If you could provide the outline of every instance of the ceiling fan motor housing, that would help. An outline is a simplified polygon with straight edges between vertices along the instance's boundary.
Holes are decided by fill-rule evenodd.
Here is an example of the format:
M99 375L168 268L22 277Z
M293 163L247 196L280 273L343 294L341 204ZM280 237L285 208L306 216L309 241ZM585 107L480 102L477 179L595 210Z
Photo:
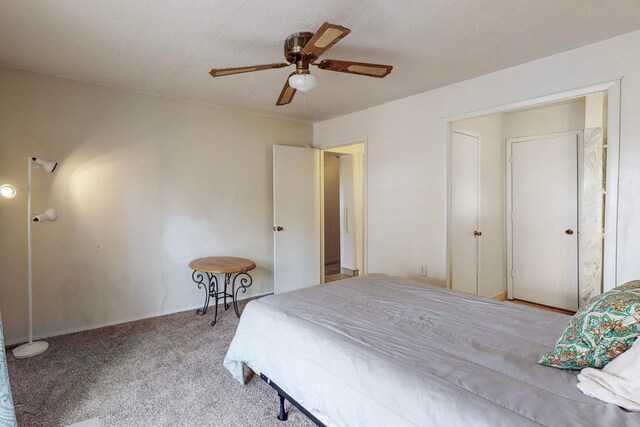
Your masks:
M284 55L286 59L289 63L293 63L297 62L300 58L299 54L304 47L309 41L313 35L313 33L307 32L299 32L291 35L285 40L284 47Z

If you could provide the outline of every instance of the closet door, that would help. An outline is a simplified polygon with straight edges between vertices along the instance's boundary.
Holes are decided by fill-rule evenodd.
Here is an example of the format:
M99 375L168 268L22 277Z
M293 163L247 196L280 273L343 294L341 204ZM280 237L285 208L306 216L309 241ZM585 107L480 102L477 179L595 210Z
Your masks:
M507 178L510 189L511 223L510 236L512 298L575 311L578 307L578 149L580 133L568 133L512 140L507 141L511 157Z
M478 136L464 131L453 130L451 136L451 193L450 238L450 275L451 287L455 290L474 294L478 294L479 258L479 192L479 147L480 141Z

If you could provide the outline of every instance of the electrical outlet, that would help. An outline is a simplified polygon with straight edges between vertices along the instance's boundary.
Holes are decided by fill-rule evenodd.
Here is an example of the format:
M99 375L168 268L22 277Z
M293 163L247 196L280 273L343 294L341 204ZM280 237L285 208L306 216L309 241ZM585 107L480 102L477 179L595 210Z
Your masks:
M427 266L426 264L424 265L420 265L419 270L420 271L419 275L422 276L426 277L427 275Z

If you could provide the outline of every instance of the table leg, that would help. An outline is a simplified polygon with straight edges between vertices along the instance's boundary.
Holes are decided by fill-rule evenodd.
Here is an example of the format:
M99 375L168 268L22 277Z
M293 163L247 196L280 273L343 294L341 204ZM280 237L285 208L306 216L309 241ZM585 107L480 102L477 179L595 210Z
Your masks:
M197 315L203 315L207 313L212 296L214 298L214 315L211 324L213 326L217 323L218 305L219 300L223 299L225 307L225 311L230 308L227 298L231 296L235 314L240 317L237 301L238 291L245 293L247 288L252 285L252 277L246 272L241 272L236 274L232 282L232 273L226 273L224 277L224 287L222 291L220 289L217 276L213 273L205 273L195 270L192 272L192 279L197 285L199 289L205 288L205 301L203 307L196 310ZM231 293L228 292L229 285L231 285Z
M218 300L217 294L215 298L214 314L213 319L211 322L211 326L213 326L216 324L217 320L217 315L218 309L217 298Z
M213 275L207 274L207 280L205 283L205 276L201 271L194 270L192 274L192 279L197 285L199 289L205 288L205 301L203 306L201 309L197 309L196 313L199 315L203 315L207 312L210 300L210 298L213 294L217 288L217 278Z
M224 300L225 310L226 312L229 308L229 304L227 302L227 296L229 296L228 291L228 286L231 280L232 273L227 273L225 274L224 291Z
M247 291L245 290L252 285L252 277L246 272L240 272L242 273L237 273L233 280L232 288L233 302L234 309L237 317L240 317L240 313L238 309L237 300L237 294L241 289L243 294ZM237 289L236 288L236 281L240 278Z

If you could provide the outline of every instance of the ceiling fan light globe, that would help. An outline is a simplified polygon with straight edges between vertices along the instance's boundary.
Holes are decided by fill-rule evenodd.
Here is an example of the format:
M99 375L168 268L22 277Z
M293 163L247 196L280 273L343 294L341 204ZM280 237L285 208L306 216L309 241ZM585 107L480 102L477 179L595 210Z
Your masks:
M15 188L9 184L4 184L0 186L0 195L2 198L9 199L14 198L17 192Z
M295 74L289 77L289 85L293 88L297 90L302 92L306 92L310 91L314 89L318 86L318 76L310 74Z

